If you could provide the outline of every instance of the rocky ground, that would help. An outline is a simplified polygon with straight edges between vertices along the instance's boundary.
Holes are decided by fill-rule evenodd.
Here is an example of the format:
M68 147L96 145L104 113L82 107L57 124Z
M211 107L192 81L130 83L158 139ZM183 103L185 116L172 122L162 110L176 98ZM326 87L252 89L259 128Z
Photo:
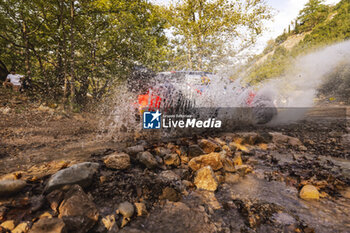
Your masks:
M67 113L54 106L30 105L25 98L20 96L0 107L0 232L183 232L350 232L350 166L348 146L350 141L346 126L337 120L324 123L301 122L283 127L271 127L247 128L215 135L203 135L159 141L140 140L118 143L99 137L98 117L88 114Z

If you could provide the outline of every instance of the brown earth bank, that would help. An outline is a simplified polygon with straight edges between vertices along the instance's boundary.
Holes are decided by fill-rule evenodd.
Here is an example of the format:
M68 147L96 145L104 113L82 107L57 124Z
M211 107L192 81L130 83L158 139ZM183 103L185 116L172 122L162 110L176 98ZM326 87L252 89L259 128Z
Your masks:
M92 113L69 113L58 107L34 104L23 95L7 96L0 94L0 232L195 232L350 232L350 172L349 149L350 136L344 123L339 120L314 121L310 122L305 121L276 127L268 126L239 128L235 131L213 135L202 135L164 140L132 140L121 143L104 136L99 127L100 117Z

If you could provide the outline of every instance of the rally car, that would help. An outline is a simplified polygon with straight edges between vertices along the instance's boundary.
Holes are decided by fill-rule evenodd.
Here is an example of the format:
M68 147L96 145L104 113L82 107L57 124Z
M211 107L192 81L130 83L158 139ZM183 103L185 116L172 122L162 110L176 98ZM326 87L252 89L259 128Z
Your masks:
M193 114L198 108L220 108L224 107L239 108L249 108L252 113L252 120L254 123L263 124L270 122L277 113L275 106L272 100L267 96L255 91L253 87L249 86L243 86L236 83L233 85L216 85L215 88L211 88L212 83L222 83L218 76L208 72L196 71L174 71L172 72L164 72L156 74L152 79L148 79L147 84L138 82L138 85L148 88L143 88L142 93L137 94L137 100L134 104L136 109L141 115L143 111L156 111L158 110L164 114ZM230 105L224 105L223 102L229 100ZM212 103L211 106L207 104Z

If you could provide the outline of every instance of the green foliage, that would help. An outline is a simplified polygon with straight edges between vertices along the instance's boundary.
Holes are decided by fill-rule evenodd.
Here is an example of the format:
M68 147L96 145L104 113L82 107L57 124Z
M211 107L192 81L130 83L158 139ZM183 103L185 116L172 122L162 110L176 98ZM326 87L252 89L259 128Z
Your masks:
M324 0L309 0L309 1L305 6L300 12L298 18L302 25L299 29L299 32L307 31L311 30L318 24L326 19L328 15L329 11L329 7L323 4Z
M250 45L254 42L256 37L261 34L264 21L270 19L271 15L270 10L263 1L259 0L251 1L247 0L243 1L229 0L182 0L171 6L168 10L168 20L175 37L172 41L172 45L174 49L174 56L171 60L176 69L198 69L211 70L226 58L233 55L238 50ZM242 30L246 33L241 34Z
M306 53L323 46L346 40L350 38L350 2L347 0L342 0L333 8L323 5L322 1L310 0L303 10L301 11L297 21L296 21L294 31L291 31L290 35L296 34L302 32L308 32L302 41L301 41L288 52L283 46L283 42L289 39L289 35L285 33L275 39L275 43L269 42L263 53L274 51L272 56L269 57L263 62L258 65L253 65L250 69L250 71L246 78L249 81L255 83L263 81L267 79L276 78L282 76L285 71L289 68L293 58ZM298 22L302 22L301 26Z
M275 41L275 43L279 45L280 44L281 44L285 41L286 41L289 35L290 34L284 33L283 34L277 37Z
M105 93L115 80L125 79L134 65L142 65L159 71L166 65L165 61L168 53L167 40L164 31L167 22L160 13L159 7L152 4L145 0L35 0L28 1L10 0L0 0L0 53L1 59L8 68L16 67L19 73L24 73L42 91L42 95L58 99L70 97L71 102L84 103L88 94L98 99Z

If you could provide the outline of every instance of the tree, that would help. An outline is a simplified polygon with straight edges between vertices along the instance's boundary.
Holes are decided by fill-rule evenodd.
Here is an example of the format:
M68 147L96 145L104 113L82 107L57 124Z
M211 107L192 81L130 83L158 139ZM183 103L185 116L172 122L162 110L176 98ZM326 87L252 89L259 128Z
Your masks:
M10 68L17 67L19 72L24 73L40 88L44 97L62 101L72 106L84 103L87 98L87 94L91 94L96 100L102 97L115 82L125 79L135 65L142 65L157 70L162 68L168 52L167 41L164 31L166 20L161 17L158 6L153 5L146 0L7 0L0 0L0 56L5 65Z
M168 18L170 26L174 36L172 43L174 54L172 61L176 69L194 69L213 70L214 67L224 60L235 56L238 52L254 43L256 37L260 35L262 31L264 21L271 18L271 11L262 0L248 0L244 1L228 0L183 0L170 6L168 10Z
M299 13L298 19L301 23L302 24L305 31L310 30L317 24L326 19L328 12L329 7L323 4L325 0L309 0L309 1L305 6Z

